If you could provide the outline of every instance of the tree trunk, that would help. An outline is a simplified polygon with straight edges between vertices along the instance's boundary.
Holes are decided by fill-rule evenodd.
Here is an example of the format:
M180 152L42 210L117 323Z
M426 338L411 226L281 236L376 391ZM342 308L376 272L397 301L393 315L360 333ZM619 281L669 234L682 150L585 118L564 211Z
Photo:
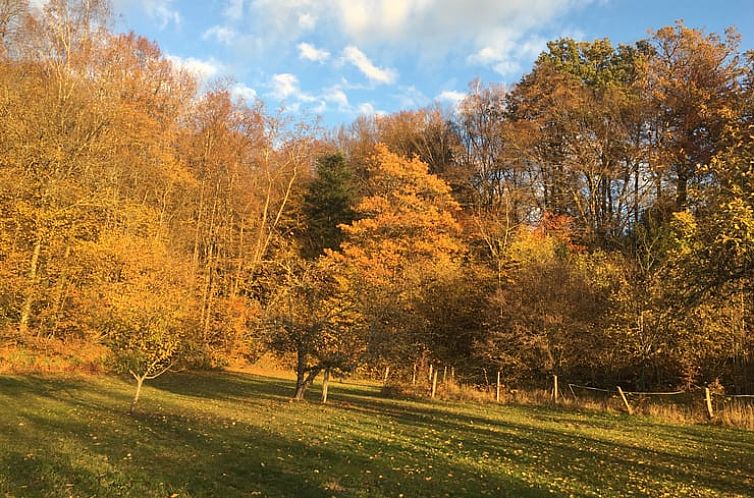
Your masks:
M306 387L305 385L306 369L306 354L303 349L299 347L297 353L297 372L296 389L293 398L295 400L302 400L303 398Z
M680 211L685 210L688 204L688 198L689 168L684 165L680 167L677 174L676 195L676 209Z
M639 163L637 162L635 166L634 181L634 224L638 225L640 218L640 201L639 192L640 178Z
M304 400L305 391L312 383L321 370L318 366L314 368L310 369L306 375L297 378L297 382L296 389L293 399L296 401Z
M42 246L42 238L38 236L35 243L29 268L28 279L28 287L26 290L26 295L22 306L19 324L19 332L21 336L27 335L36 291L38 269Z
M305 391L312 383L318 374L322 369L320 366L307 369L306 366L306 353L299 347L297 358L297 374L296 389L293 398L296 401L300 401L304 399Z
M322 395L321 400L322 404L326 404L328 397L328 392L330 376L330 370L328 367L324 372L323 382L322 387Z
M137 383L135 395L130 406L129 414L133 414L137 403L139 399L142 386L146 376L141 376L141 377L134 375Z
M296 389L293 398L296 401L300 401L304 399L306 389L305 376L303 375L298 375L297 378Z

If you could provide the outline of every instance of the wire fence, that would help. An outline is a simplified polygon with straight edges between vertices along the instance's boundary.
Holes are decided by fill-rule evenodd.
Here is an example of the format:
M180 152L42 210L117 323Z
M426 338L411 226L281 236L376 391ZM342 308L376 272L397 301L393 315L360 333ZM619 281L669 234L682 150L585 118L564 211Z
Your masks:
M754 430L754 394L728 394L721 392L719 384L708 386L691 385L686 389L662 391L623 390L619 385L612 387L600 387L575 383L559 383L558 376L553 375L551 388L528 390L508 389L503 385L501 371L482 369L483 381L479 382L479 376L467 375L456 376L455 369L431 365L427 368L419 365L413 366L412 385L419 383L426 386L428 380L433 399L437 388L445 389L446 373L454 386L471 386L474 392L484 393L484 399L493 399L497 402L508 400L525 403L554 402L590 408L623 410L630 414L639 413L661 417L675 421L699 421L704 418ZM443 375L437 377L441 367ZM479 399L473 395L470 399ZM453 395L461 395L455 391Z
M628 391L622 391L628 395L646 395L651 396L656 395L660 396L673 395L680 395L691 394L703 391L707 388L696 386L692 386L695 388L691 390L683 390L663 392ZM601 392L618 394L618 389L607 389L570 383L567 384L573 394L573 388L577 388L585 390L596 391ZM711 395L713 396L729 398L750 398L754 399L754 394L728 394L711 391Z
M632 414L636 405L642 404L650 397L660 397L668 402L686 405L692 404L696 406L703 405L708 417L714 420L716 413L716 408L725 408L726 402L739 401L747 403L754 402L754 394L727 394L713 391L708 387L704 387L693 385L687 390L665 391L623 391L618 385L614 388L603 388L572 383L567 383L568 390L574 399L578 399L577 391L581 390L594 394L600 393L605 395L609 398L620 398L627 412ZM557 380L555 380L553 390L553 397L556 398L563 393L557 393ZM720 401L724 403L720 406Z
M623 391L624 394L629 395L658 395L660 396L690 394L693 391L684 391L680 391L662 392L654 392L632 391ZM617 388L613 389L608 389L598 388L576 384L569 383L567 384L571 391L574 396L573 387L577 388L587 390L609 393L619 394L619 390Z

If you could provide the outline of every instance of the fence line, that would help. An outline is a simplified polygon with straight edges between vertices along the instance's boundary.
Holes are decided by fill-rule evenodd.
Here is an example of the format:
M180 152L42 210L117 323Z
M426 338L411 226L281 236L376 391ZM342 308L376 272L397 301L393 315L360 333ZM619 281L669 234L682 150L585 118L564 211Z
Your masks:
M685 391L657 392L623 391L620 386L616 386L615 390L600 388L569 383L568 386L575 400L577 397L574 388L607 393L612 397L617 393L622 400L629 415L633 414L634 411L626 395L641 396L670 396L687 394L691 395L703 390L707 413L710 420L715 420L715 412L711 397L715 396L723 398L739 398L754 399L754 394L737 395L733 395L718 393L714 393L707 387L703 388L694 384L692 389ZM555 386L557 386L557 380L555 380Z
M651 392L629 391L624 391L624 394L631 395L674 395L689 394L695 391L684 391L662 392ZM580 385L570 383L567 385L571 388L575 387L577 388L595 391L610 393L618 393L617 389L613 390ZM754 397L754 395L741 395L739 396Z
M569 382L568 386L572 388L575 387L583 389L592 390L594 391L607 392L607 393L614 392L607 389L604 389L586 386L579 385L575 384L570 384Z

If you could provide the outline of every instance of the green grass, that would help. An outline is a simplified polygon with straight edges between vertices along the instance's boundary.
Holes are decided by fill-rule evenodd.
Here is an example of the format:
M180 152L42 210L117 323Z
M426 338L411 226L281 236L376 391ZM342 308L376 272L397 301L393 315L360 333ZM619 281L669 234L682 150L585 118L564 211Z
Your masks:
M711 426L668 425L647 418L598 413L577 413L548 408L437 403L380 398L377 387L335 383L331 386L331 404L326 407L313 403L289 403L293 382L236 373L171 374L146 386L137 416L127 415L132 386L123 380L107 378L76 379L0 378L0 496L19 497L132 497L369 496L654 496L746 496L754 494L754 433Z

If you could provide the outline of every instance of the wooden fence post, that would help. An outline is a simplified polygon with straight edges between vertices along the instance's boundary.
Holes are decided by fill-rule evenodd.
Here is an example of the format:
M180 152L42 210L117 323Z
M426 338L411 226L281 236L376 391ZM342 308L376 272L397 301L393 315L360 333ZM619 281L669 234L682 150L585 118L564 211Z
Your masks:
M435 369L434 371L432 384L431 395L431 399L434 399L436 394L437 383L438 377L438 369Z
M620 386L617 386L617 389L623 401L629 415L633 415L633 410L628 401L626 397L624 392Z
M415 363L414 361L413 368L412 381L412 385L416 386L417 367L416 361Z
M451 381L455 381L455 373L454 366L451 366L451 371L450 373Z
M497 373L496 392L496 396L495 398L496 402L500 403L501 383L501 373L498 369Z
M445 365L444 368L443 372L442 383L445 384L447 375L447 365Z
M384 385L386 386L388 381L390 371L390 367L389 365L385 367L385 370L383 384Z
M429 368L429 381L430 385L432 383L433 373L433 365L434 364L430 363Z
M710 390L707 386L705 389L705 396L706 406L708 414L710 420L714 419L714 413L711 399L711 395Z

